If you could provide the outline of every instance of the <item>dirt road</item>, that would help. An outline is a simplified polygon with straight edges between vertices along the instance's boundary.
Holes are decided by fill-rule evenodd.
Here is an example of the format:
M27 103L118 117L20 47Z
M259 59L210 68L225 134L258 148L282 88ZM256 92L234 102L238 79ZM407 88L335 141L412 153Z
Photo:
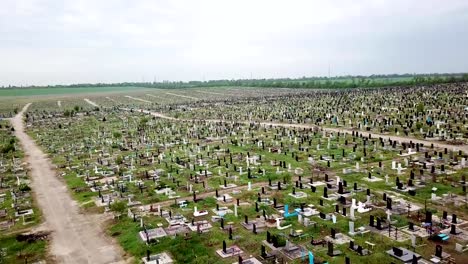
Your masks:
M450 150L456 151L461 150L465 153L468 153L468 145L453 145L445 144L440 142L418 139L410 137L405 137L393 135L386 135L375 133L366 132L360 131L355 131L367 138L370 134L373 138L377 138L381 137L385 139L391 139L392 141L405 142L421 143L425 146L429 146L432 144L437 148L446 148ZM296 128L315 128L317 127L326 131L333 132L337 132L351 134L353 130L345 128L331 128L323 127L307 124L289 124L285 123L265 122L253 122L265 126L285 127ZM177 121L195 121L218 122L232 122L234 121L229 120L209 119L204 120L192 119L180 119L164 115L164 114L141 109L134 109L134 111L137 111L155 116L156 117ZM235 122L240 123L252 123L249 121L236 121ZM122 110L129 110L131 109L122 108Z
M26 160L29 164L32 181L32 189L35 190L37 202L45 218L44 229L52 231L52 237L50 249L50 253L52 258L59 263L81 264L82 263L125 263L122 258L123 252L111 239L106 237L101 225L102 222L100 216L80 214L78 205L71 197L64 182L59 179L55 174L54 167L48 158L29 136L24 132L23 114L30 104L27 104L11 121L14 127L16 136L19 140L26 156Z

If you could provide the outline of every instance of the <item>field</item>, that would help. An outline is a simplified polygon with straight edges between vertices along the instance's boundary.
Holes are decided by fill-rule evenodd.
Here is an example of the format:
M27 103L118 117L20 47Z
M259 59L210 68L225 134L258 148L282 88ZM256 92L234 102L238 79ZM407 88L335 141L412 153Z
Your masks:
M132 87L127 87L67 87L61 88L57 87L49 88L8 88L0 89L0 97L9 96L43 96L66 95L82 94L97 93L103 93L127 92L132 92L147 89L147 88L136 87Z

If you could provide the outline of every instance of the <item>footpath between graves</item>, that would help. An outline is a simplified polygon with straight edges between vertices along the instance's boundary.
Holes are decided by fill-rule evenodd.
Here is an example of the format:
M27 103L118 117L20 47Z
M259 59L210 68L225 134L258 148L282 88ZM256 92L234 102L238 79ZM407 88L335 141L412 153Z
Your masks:
M15 131L15 135L18 139L24 150L27 162L30 167L32 179L31 184L36 193L35 197L45 219L45 224L40 228L52 231L52 236L50 248L50 254L52 259L59 263L125 263L122 257L124 253L118 245L112 240L104 235L102 216L90 215L85 215L80 212L79 205L71 197L65 184L56 175L52 163L44 153L25 131L23 119L23 115L31 104L29 102L11 121Z

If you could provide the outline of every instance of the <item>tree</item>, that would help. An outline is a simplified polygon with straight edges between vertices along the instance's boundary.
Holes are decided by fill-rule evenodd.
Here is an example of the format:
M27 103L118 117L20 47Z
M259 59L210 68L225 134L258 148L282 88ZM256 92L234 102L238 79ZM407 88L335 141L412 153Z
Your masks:
M417 112L420 113L424 113L424 105L421 101L417 106Z

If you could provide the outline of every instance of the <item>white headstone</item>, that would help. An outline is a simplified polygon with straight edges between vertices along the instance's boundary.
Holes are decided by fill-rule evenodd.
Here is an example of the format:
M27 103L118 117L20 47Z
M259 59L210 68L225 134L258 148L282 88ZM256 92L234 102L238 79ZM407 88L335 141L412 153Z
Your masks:
M386 212L387 216L387 221L390 222L391 222L391 217L392 213L391 210L387 210Z
M354 233L354 222L353 221L349 221L349 234L353 235Z

